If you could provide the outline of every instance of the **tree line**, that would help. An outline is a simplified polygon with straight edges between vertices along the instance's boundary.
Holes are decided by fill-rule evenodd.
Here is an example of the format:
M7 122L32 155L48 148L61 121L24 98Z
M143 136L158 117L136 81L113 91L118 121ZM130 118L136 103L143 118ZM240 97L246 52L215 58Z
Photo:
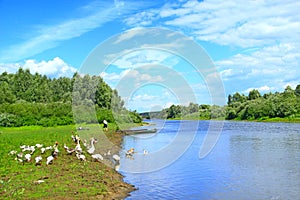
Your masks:
M124 108L124 103L116 90L109 87L100 76L80 75L76 72L72 78L65 77L55 78L52 79L46 76L37 73L31 74L29 70L20 68L15 74L10 74L5 72L0 75L0 126L4 126L9 127L35 125L48 126L65 125L77 123L96 123L101 122L105 119L110 122L116 122L117 119L121 122L141 122L141 118L137 112L130 112ZM96 117L91 115L92 111L96 112ZM75 108L76 116L74 119L74 109ZM114 112L118 112L118 115L114 115Z
M191 103L187 106L179 105L173 105L159 112L145 113L141 116L148 118L186 119L202 119L206 120L213 119L242 120L265 120L275 118L279 118L300 119L300 85L293 89L288 85L283 92L267 93L262 95L259 91L255 89L251 90L247 96L237 92L233 95L229 94L227 105L223 106L201 104Z

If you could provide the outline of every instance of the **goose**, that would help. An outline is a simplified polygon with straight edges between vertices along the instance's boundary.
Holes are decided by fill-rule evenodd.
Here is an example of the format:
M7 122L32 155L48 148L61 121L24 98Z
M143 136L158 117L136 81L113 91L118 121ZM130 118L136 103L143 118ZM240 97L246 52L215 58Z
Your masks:
M14 150L13 150L11 151L10 151L8 155L14 155L18 152Z
M78 153L76 153L77 158L82 161L86 161L86 159L85 155Z
M88 140L84 139L83 144L83 146L87 148L87 141Z
M23 158L23 153L21 152L17 154L18 159L19 158Z
M90 143L91 147L86 151L90 154L93 154L95 150L95 148L94 143L98 140L96 140L93 138L90 139Z
M48 150L52 150L54 148L51 146L49 146L45 148L46 152Z
M54 157L51 155L47 157L46 165L48 166L48 165L53 163Z
M38 180L33 182L36 184L40 184L46 182L43 180Z
M111 154L111 150L107 150L109 151L106 153L104 153L104 156L110 156Z
M64 144L64 149L66 150L67 154L71 155L74 151L75 153L75 149L74 148L70 148L65 145L67 144Z
M100 162L100 160L104 160L101 154L94 154L90 156L94 159L93 160Z
M55 145L53 147L54 149L52 153L52 155L55 159L57 157L60 151L58 149L58 142L55 142Z
M16 156L15 160L23 164L24 166L24 160L20 158L17 158Z
M115 170L118 171L120 170L120 164L116 164L115 166Z
M126 152L127 157L128 156L132 156L135 152L133 151L136 149L132 148L130 149Z
M143 154L146 155L148 154L148 151L144 149L143 150Z
M36 144L35 146L38 148L42 148L43 146L43 144Z
M80 145L80 140L81 139L77 140L77 144L75 148L75 151L78 153L82 153L82 149Z
M120 160L120 156L116 154L115 154L111 157L117 162L121 161Z
M41 165L42 157L43 156L39 156L35 157L35 165Z
M44 154L46 150L47 149L43 147L42 149L41 147L41 154Z
M31 160L31 154L26 154L24 157L27 162L30 162Z

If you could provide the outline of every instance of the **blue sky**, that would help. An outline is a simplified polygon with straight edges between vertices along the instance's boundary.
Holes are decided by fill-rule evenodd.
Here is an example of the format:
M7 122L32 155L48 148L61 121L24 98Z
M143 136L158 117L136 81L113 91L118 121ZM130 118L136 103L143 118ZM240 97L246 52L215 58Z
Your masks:
M236 92L247 94L251 89L258 89L261 93L281 91L288 85L294 88L299 84L300 76L300 15L298 11L300 5L300 1L259 0L243 1L231 0L183 1L185 0L156 2L150 1L72 1L68 0L62 1L54 0L48 1L24 0L0 0L0 73L5 71L13 73L20 67L28 68L33 72L38 72L52 77L71 76L74 72L79 71L82 65L93 50L107 40L132 29L141 28L164 28L181 33L201 46L211 58L224 86L225 97L229 94ZM113 87L118 89L119 82L126 86L127 77L153 81L151 84L135 85L135 89L123 96L129 109L141 111L154 110L160 107L166 107L174 103L184 103L180 100L181 90L178 95L174 89L160 84L155 84L155 80L160 81L166 77L163 70L158 74L152 74L136 67L142 64L146 65L155 63L170 67L174 71L186 80L187 85L191 87L197 103L212 103L207 80L195 73L195 69L178 57L159 51L140 50L139 52L128 53L111 63L101 74L106 81Z

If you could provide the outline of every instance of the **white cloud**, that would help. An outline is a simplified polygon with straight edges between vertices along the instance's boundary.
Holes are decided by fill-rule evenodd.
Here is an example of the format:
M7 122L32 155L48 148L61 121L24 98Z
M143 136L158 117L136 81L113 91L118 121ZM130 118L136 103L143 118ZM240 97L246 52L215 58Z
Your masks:
M99 2L92 2L91 5L86 5L84 8L89 11L89 15L80 18L70 19L58 24L50 25L40 25L36 35L33 38L29 38L24 42L7 47L2 51L0 51L0 62L15 62L24 59L42 52L57 46L63 41L78 37L84 34L101 26L107 22L113 20L117 18L122 14L126 14L136 9L142 8L143 4L135 2L127 2L115 1L114 4L107 4Z
M15 73L19 68L28 69L29 69L32 74L37 73L51 77L63 77L61 76L71 77L77 70L63 61L60 57L55 57L54 59L46 61L45 60L41 61L31 60L27 60L23 63L5 64L0 64L0 72L4 72L5 71L9 73Z
M271 92L274 88L270 87L266 85L256 88L249 88L243 92L243 93L247 94L251 91L255 89L259 91L261 93Z
M175 6L167 6L163 7L160 13L161 18L167 26L176 27L187 28L193 36L201 40L213 42L217 44L244 47L252 47L272 44L273 43L279 40L287 42L296 40L299 41L300 20L300 15L297 8L300 6L300 1L248 1L246 5L237 0L226 1L220 0L211 0L209 1L189 1L183 4L178 4Z

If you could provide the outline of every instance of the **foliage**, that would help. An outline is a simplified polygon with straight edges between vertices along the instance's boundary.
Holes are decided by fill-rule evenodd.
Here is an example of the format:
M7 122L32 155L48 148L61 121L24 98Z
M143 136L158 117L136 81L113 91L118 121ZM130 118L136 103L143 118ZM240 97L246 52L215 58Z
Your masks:
M112 110L119 112L125 111L124 104L117 91L110 88L103 80L100 76L92 76L86 75L82 76L77 73L71 78L63 77L51 79L38 73L32 74L28 69L24 70L21 68L14 74L9 74L5 72L0 75L0 126L11 127L35 125L48 126L67 125L77 123L94 123L101 122L105 119L110 122L114 122L115 120L112 114ZM137 117L135 112L129 112L128 116L134 119L133 121L141 122L141 118ZM76 120L73 119L73 112L76 112ZM71 109L74 107L75 111Z
M228 101L228 105L226 108L226 119L252 120L266 119L275 118L291 118L295 117L300 114L300 94L299 96L300 85L298 85L294 91L290 86L286 87L285 91L281 93L277 92L274 94L270 93L262 95L256 90L250 91L247 99L244 98L245 96L238 93L234 94L235 99L229 94Z
M179 118L184 119L201 119L205 120L214 119L224 119L230 120L234 119L239 120L264 120L268 119L269 121L281 119L289 119L289 121L295 121L295 119L299 119L300 113L300 84L294 90L289 86L287 86L283 93L276 92L275 94L269 93L263 95L262 96L258 90L251 90L247 96L237 92L233 95L229 95L227 105L223 106L211 105L190 103L188 106L177 105L173 105L168 108L164 109L160 112L147 113L143 113L142 116L147 118L152 117L158 118L177 119Z

